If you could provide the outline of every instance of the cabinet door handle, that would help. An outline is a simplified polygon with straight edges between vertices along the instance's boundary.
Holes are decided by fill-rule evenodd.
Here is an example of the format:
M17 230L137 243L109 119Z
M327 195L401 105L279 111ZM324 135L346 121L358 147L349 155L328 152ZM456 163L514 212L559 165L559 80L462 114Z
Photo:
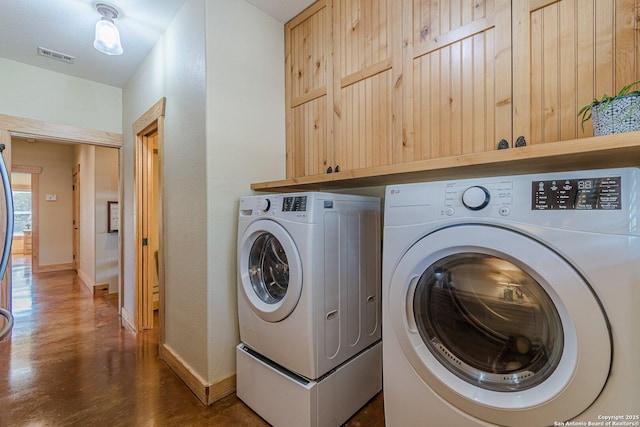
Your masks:
M498 144L497 148L499 149L497 150L507 149L509 148L509 144L507 140L505 139L501 139Z

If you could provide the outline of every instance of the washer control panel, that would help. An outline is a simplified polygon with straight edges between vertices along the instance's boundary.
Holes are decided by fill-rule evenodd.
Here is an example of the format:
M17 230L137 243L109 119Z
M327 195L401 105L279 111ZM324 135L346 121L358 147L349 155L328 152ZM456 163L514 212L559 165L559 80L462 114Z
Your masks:
M531 210L621 210L621 176L612 176L604 177L577 179L560 179L532 181Z
M487 206L491 198L490 194L488 190L482 186L473 186L466 189L462 194L462 202L464 206L471 210L480 210Z
M495 177L474 178L389 185L385 194L385 227L413 225L418 226L431 223L446 224L456 224L468 221L480 223L486 221L495 224L525 224L592 233L625 234L640 236L640 198L637 193L640 188L640 168L633 167L529 174Z
M445 206L444 213L449 216L454 215L457 208L462 207L466 210L477 211L483 210L490 204L499 206L498 211L501 215L508 215L510 211L509 207L513 202L513 181L509 180L497 180L478 183L477 185L471 185L463 183L452 182L447 184L445 188Z

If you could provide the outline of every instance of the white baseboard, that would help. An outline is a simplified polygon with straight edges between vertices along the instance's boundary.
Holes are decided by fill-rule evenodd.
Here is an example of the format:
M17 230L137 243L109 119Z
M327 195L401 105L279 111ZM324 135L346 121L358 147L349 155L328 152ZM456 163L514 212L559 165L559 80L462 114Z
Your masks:
M131 330L135 332L136 332L135 322L132 314L127 311L123 306L121 309L121 317L125 326L129 328Z
M93 295L93 288L95 284L91 278L82 270L78 268L77 273L77 274L80 279L83 283L91 292Z

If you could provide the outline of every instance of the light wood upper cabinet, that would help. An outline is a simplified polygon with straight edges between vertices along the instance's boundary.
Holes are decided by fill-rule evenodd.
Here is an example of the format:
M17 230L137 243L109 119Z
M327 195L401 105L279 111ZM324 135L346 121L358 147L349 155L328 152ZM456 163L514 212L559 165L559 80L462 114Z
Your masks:
M401 53L401 2L394 0L333 0L334 60L334 104L335 164L343 171L402 162L401 118L402 90L400 83L402 63Z
M524 136L528 145L576 139L593 135L591 123L587 122L583 133L577 115L580 108L604 93L615 94L622 86L640 79L640 45L636 39L640 12L634 0L319 0L285 26L287 127L287 179L325 174L328 168L362 176L367 168L494 151L502 138L513 146L518 136Z
M587 122L583 133L577 114L581 107L591 102L594 97L600 98L604 93L612 95L622 87L640 78L636 29L638 14L636 0L531 0L527 1L514 1L513 48L514 72L514 136L523 135L529 144L553 142L591 136L593 135L591 120Z
M315 3L285 26L286 108L286 160L287 178L315 175L325 173L327 168L333 161L333 134L331 130L331 112L333 103L332 26L331 12L326 1L320 1Z
M409 41L405 51L404 73L406 85L404 97L405 102L406 160L420 160L487 151L495 149L500 139L511 140L511 2L503 0L467 0L453 1L405 0L405 13L411 12L405 21L405 38Z

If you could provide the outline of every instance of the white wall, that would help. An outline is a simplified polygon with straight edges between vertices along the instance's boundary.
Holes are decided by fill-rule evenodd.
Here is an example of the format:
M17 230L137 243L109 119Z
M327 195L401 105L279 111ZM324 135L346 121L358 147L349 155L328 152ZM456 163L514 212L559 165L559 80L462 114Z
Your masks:
M284 34L283 25L245 1L231 0L207 1L207 155L208 247L207 256L208 274L209 376L213 383L235 373L235 346L239 341L237 321L237 277L236 252L238 200L241 196L251 194L250 183L285 178Z
M72 230L72 170L74 162L73 146L69 145L40 142L29 143L15 138L12 142L12 164L17 165L42 167L42 171L39 177L39 192L38 196L39 212L39 266L51 265L68 264L73 263ZM57 201L45 201L46 194L56 194Z
M206 229L207 225L206 198L206 164L205 29L205 0L188 0L165 33L141 66L123 89L123 129L130 129L133 123L162 97L166 97L163 176L164 182L165 335L166 346L203 380L207 381L207 264ZM124 205L120 207L125 223L123 238L124 298L123 309L135 317L135 278L134 155L134 136L129 132L124 132L123 165Z
M235 242L237 205L239 196L250 193L250 182L284 178L284 131L283 26L245 2L236 0L189 0L140 68L122 90L0 59L0 113L81 127L117 132L131 129L131 124L163 96L167 98L164 156L164 195L166 292L165 297L166 345L199 376L211 383L235 373L234 347L237 341ZM133 314L135 293L133 135L125 131L123 151L124 197L121 213L124 218L124 307ZM205 72L205 24L207 29L207 68Z
M58 73L0 58L0 114L34 119L47 122L118 133L122 133L122 89ZM63 189L70 194L55 202L44 202L44 195L52 192L63 194L63 190L58 190L56 182L48 178L49 170L43 170L40 182L41 203L40 220L40 265L72 263L71 206L71 166ZM14 164L23 164L32 165L57 159L58 153L49 157L45 151L34 152L22 161L21 153L12 148L12 159ZM44 229L48 228L55 215L63 207L63 203L69 203L66 222L59 227L53 226L50 237ZM93 257L88 265L94 265L91 269L98 275L103 274L99 264L97 272ZM52 144L62 150L73 150L72 146ZM96 244L102 244L98 241L89 246L91 253L95 253ZM40 141L32 147L40 147ZM95 274L90 277L92 281L96 279ZM70 154L72 165L74 154ZM112 242L104 244L110 248Z
M118 257L119 253L118 244L118 233L108 233L108 201L118 201L118 183L119 179L118 158L119 154L117 149L104 147L95 147L95 163L94 167L95 175L95 284L109 283L109 293L118 293L118 278L119 270Z
M95 284L95 261L96 257L95 250L95 175L94 171L95 159L95 147L77 145L75 148L75 164L80 164L80 173L79 182L80 196L79 215L80 241L78 265L78 275L85 285L92 291Z
M54 123L118 133L122 133L122 93L121 89L85 80L0 58L0 114L34 119Z
M237 207L239 197L251 193L249 183L285 177L283 37L283 26L245 1L231 0L189 0L141 67L123 89L124 115L123 128L130 129L133 122L164 95L167 99L164 149L165 305L166 345L198 376L210 384L231 376L235 371L234 347L238 343L236 287L236 257ZM134 208L133 135L124 133L124 214L126 223L124 256L125 284L124 308L134 314L135 243L132 237L135 230ZM205 71L205 24L206 28L206 76Z

